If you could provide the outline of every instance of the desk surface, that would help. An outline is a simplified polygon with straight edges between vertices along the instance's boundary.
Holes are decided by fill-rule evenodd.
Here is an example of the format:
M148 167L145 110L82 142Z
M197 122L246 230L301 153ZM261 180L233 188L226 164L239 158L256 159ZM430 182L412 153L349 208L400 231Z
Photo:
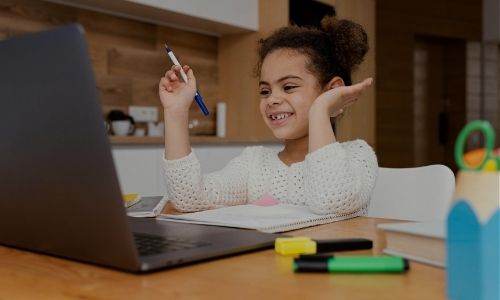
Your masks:
M23 251L0 246L0 299L59 299L64 298L101 299L255 299L263 298L288 299L445 299L445 270L412 262L410 271L404 274L293 274L291 266L292 259L276 255L273 250L261 251L144 275L136 275ZM361 237L372 239L374 243L374 250L358 251L345 254L380 254L385 243L375 224L389 222L388 220L362 217L340 222L295 231L290 234L309 236L315 238L338 238Z

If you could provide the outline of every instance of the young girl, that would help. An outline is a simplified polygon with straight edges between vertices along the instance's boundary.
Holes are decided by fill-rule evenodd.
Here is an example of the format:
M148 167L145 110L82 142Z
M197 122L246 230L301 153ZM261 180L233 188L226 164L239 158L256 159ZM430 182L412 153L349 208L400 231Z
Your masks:
M257 72L260 76L259 90L261 95L260 110L264 121L276 137L284 141L284 148L279 153L261 146L246 148L241 155L233 159L222 170L203 176L200 172L200 164L190 147L188 125L188 111L195 94L196 80L189 66L182 67L188 77L188 84L184 83L180 76L180 67L174 65L159 82L159 93L164 110L165 122L165 152L164 167L168 195L176 209L184 212L205 210L225 206L252 203L264 205L279 203L306 205L313 212L319 214L335 214L340 217L349 218L365 214L376 178L378 167L375 154L368 144L361 140L341 143L337 141L330 122L330 118L340 115L348 106L352 105L364 90L371 85L372 78L357 84L351 85L351 71L361 63L368 49L367 36L361 26L350 21L327 17L322 20L322 29L293 26L283 27L267 38L259 41L260 46Z

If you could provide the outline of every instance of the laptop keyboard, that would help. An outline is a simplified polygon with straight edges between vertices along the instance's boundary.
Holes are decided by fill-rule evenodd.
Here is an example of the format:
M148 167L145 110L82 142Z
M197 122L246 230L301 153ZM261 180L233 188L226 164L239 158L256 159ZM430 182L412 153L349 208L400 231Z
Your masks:
M152 235L139 233L134 233L134 237L136 245L140 256L147 256L164 253L172 252L205 246L209 245L209 243L205 243L176 238L168 238L161 236Z

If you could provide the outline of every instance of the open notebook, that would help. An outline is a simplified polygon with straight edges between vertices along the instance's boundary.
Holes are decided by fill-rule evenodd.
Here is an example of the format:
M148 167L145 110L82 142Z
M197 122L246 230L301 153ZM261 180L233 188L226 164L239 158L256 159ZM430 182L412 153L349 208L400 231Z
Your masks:
M251 229L255 229L259 231L271 233L282 232L323 224L355 217L358 213L340 216L338 215L318 215L311 212L307 207L302 206L282 204L273 206L261 206L248 204L250 205L242 205L226 207L199 212L179 215L163 214L156 218L162 220L208 225L224 226Z

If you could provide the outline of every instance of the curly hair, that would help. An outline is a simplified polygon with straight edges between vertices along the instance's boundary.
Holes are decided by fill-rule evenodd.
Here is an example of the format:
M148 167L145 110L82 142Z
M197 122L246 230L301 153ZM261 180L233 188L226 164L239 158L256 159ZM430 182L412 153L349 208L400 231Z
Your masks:
M257 76L260 74L263 61L272 51L279 49L290 49L306 55L308 59L307 67L317 78L323 88L333 77L337 76L341 77L346 85L352 85L351 73L359 66L363 59L369 48L367 34L361 25L345 19L340 20L333 16L325 16L321 22L321 29L313 27L292 25L283 27L277 30L267 38L258 40L259 47L258 50L259 59L255 70Z

